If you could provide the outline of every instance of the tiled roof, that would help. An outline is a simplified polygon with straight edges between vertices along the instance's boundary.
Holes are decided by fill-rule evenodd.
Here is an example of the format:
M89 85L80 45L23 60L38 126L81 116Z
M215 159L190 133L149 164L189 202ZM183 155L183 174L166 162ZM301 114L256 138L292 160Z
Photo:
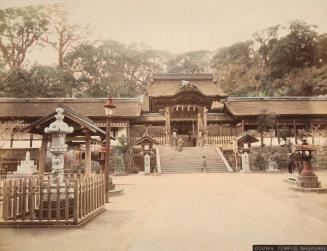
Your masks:
M178 79L180 80L172 79L162 79L154 80L150 85L148 89L149 98L150 97L157 97L172 96L177 94L181 89L181 80L185 80L189 81L191 85L195 86L203 95L211 97L215 97L217 96L222 97L226 97L227 95L220 89L218 85L213 82L212 80L206 79L195 80L184 78L186 79Z
M104 109L104 105L108 99L104 98L50 98L52 99L34 98L29 99L21 98L0 98L0 117L42 117L48 115L52 111L53 111L61 104L87 117L105 117ZM141 104L137 98L113 98L113 103L116 107L113 117L135 117L140 116L141 110Z
M278 115L327 115L327 97L269 97L255 98L229 97L225 103L227 109L232 115L237 116L254 116L260 114L262 110L268 110L268 112L274 113Z
M211 74L153 74L152 79L155 80L206 80L213 81L213 75Z

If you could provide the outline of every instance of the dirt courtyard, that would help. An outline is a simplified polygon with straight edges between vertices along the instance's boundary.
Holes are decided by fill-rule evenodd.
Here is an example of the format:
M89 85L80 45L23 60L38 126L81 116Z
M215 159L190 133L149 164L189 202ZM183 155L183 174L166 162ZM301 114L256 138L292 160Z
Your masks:
M95 250L122 251L126 250L137 251L211 250L234 251L243 251L252 250L252 244L327 244L327 194L303 194L288 189L288 184L282 180L288 177L286 173L269 174L263 173L240 174L230 173L218 174L182 174L154 176L132 175L128 176L114 177L114 183L124 189L124 195L111 198L106 207L106 211L85 225L79 228L0 228L0 251L78 251ZM322 184L327 186L327 172L318 172Z

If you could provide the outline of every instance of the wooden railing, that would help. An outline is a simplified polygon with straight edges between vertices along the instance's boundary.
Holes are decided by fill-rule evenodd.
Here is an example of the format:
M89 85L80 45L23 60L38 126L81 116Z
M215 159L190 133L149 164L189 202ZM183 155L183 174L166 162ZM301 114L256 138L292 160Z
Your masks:
M74 179L66 179L64 185L56 184L51 184L50 178L46 177L1 181L0 185L1 187L2 206L0 210L0 217L1 215L0 225L77 225L81 223L100 212L104 209L104 193L105 189L104 182L104 176L101 174Z
M223 149L224 150L233 150L235 147L236 141L236 137L234 136L208 136L208 144L211 145L215 145Z

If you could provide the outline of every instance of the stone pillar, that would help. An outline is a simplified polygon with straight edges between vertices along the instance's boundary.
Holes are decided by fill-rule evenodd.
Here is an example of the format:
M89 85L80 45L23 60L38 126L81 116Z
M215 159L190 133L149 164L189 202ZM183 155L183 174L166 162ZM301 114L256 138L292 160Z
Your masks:
M247 173L251 172L249 164L249 157L248 152L243 152L241 156L242 164L242 170L239 172Z
M147 153L145 153L144 158L144 173L145 175L149 175L150 173L150 166L151 168L150 161L150 155Z
M40 176L44 175L45 166L46 162L47 152L48 136L47 135L43 135L42 140L40 153L38 167L38 173Z
M89 132L86 132L85 137L86 138L85 143L85 175L89 176L90 174L91 176L91 137Z
M170 136L171 132L170 123L171 123L170 118L170 112L169 107L166 107L165 110L165 138L166 144L170 144Z

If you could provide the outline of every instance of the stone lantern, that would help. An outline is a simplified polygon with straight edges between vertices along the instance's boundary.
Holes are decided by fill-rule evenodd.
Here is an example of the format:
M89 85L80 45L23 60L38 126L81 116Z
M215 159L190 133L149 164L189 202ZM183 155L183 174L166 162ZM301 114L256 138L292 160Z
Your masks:
M57 114L55 116L56 120L52 123L47 128L43 129L46 134L51 134L52 138L51 145L49 151L53 154L52 161L52 170L51 183L55 186L59 180L59 185L64 185L64 154L67 152L68 148L65 143L66 139L66 135L73 132L75 128L67 126L69 125L63 121L64 117L63 113L63 109L59 107L56 110Z
M136 143L136 145L141 145L142 149L142 153L144 157L144 173L145 175L149 175L151 171L150 164L151 155L153 151L153 145L155 144L159 144L154 138L150 136L148 132L148 128L146 128L146 132L143 135Z
M290 188L297 191L306 192L327 192L327 188L321 188L321 184L318 180L318 176L313 172L311 164L312 154L312 152L316 150L314 146L309 144L308 144L306 139L303 139L301 145L297 145L295 149L295 151L299 153L299 157L302 161L303 163L303 167L299 175L297 180L296 187L292 187Z
M251 172L249 164L249 155L250 151L251 143L258 142L258 139L257 139L253 136L247 134L238 138L237 141L238 149L240 150L241 154L242 168L241 172L246 173L247 173Z

